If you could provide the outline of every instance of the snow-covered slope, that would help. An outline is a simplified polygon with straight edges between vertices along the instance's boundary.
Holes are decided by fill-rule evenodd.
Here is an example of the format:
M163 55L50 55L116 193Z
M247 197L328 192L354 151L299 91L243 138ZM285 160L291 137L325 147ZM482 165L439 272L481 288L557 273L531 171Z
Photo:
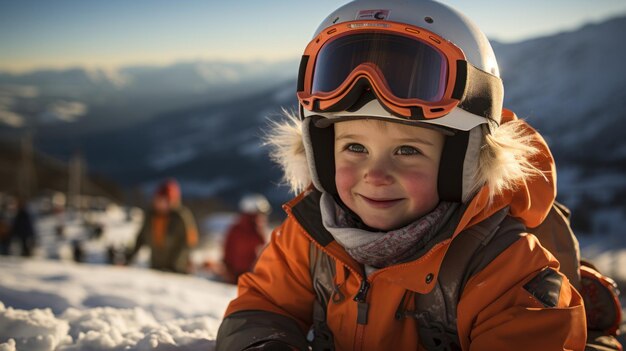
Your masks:
M549 143L557 163L559 198L574 210L574 224L580 232L606 234L606 230L623 234L623 226L617 224L626 222L626 176L626 140L623 134L626 129L626 69L623 58L626 53L626 41L620 39L622 33L626 33L626 17L620 17L598 24L588 25L576 31L506 45L495 43L494 48L498 57L505 86L505 105L527 120L542 133ZM613 224L607 226L606 220Z
M43 260L30 260L2 257L0 263L0 350L40 351L49 350L82 350L86 351L113 350L212 350L218 327L228 302L235 296L235 287L196 277L160 272L137 268L96 265L82 265L66 262Z

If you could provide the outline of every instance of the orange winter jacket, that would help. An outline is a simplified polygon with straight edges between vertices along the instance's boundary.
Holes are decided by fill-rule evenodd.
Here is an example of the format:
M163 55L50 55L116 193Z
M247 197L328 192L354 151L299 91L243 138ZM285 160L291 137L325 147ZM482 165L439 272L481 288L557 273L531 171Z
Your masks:
M422 350L415 319L398 319L393 318L407 291L425 295L436 284L442 261L452 241L466 229L482 221L508 206L510 215L529 227L538 226L547 214L555 198L555 180L553 159L544 141L530 126L527 131L534 134L543 152L531 162L546 173L546 179L537 177L520 186L515 192L505 192L489 203L486 189L481 189L471 202L463 206L453 231L444 239L430 244L421 256L412 261L379 269L366 278L362 267L323 228L314 190L306 191L283 207L289 217L273 232L271 241L260 257L253 272L242 275L239 281L238 297L229 304L217 337L217 350L241 350L271 341L284 343L302 351L307 348L306 335L313 321L313 305L316 298L309 266L310 243L313 243L335 261L334 283L342 299L328 302L326 314L328 326L333 335L336 350ZM584 350L586 337L586 325L582 298L563 275L559 284L545 282L547 287L530 292L527 285L536 282L546 268L558 269L560 263L530 234L523 234L484 268L470 278L464 288L457 306L457 328L462 350ZM552 294L554 304L549 304L537 291ZM365 298L367 310L353 299L358 295ZM365 293L359 291L365 280L370 287ZM504 121L516 119L513 114L505 114Z

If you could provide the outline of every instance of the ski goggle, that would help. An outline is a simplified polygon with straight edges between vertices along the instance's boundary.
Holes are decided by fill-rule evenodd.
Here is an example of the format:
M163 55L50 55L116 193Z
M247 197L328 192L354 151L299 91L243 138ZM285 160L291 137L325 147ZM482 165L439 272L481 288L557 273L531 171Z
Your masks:
M352 108L364 92L371 92L391 114L413 120L439 118L449 113L457 106L477 115L492 119L501 112L503 91L501 79L469 64L462 50L452 43L425 29L405 24L385 21L350 21L328 27L309 43L301 60L297 96L302 107L314 113L337 112Z

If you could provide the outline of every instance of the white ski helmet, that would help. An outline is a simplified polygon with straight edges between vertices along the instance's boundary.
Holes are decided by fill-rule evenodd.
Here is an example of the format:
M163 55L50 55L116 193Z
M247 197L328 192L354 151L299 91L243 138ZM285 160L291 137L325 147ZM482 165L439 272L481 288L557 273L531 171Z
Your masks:
M332 13L322 22L305 51L300 66L297 92L303 124L303 135L307 159L314 185L320 190L335 194L337 190L334 181L334 128L326 128L334 122L353 119L378 119L436 129L443 132L446 138L439 169L438 192L442 200L459 202L468 200L471 182L476 169L483 135L500 124L503 99L503 88L494 52L487 38L477 26L461 13L443 4L429 0L356 0L341 7Z
M239 204L239 208L240 212L248 214L269 214L271 211L271 206L269 202L265 196L255 193L245 195L240 199Z

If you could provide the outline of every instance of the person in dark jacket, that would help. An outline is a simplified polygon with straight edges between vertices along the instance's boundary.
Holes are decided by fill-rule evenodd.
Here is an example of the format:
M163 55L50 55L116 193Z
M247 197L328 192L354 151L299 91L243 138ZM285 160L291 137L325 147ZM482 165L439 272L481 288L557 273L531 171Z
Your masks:
M180 187L175 180L169 179L158 187L153 199L152 208L146 212L143 224L138 234L134 248L128 253L126 262L130 263L143 245L149 245L151 249L150 267L157 270L181 273L188 273L190 268L190 251L197 243L198 239L197 228L191 211L182 205Z
M271 210L269 203L263 195L257 194L245 195L239 202L240 214L238 218L228 231L224 247L224 254L223 261L227 271L225 280L230 283L236 283L239 276L244 273L251 271L259 253L261 248L265 245L266 239L264 234L267 221L267 216Z
M0 255L8 255L10 247L11 240L10 225L10 218L8 215L5 202L4 204L1 197L0 200Z
M28 257L32 256L35 243L36 234L34 229L32 217L27 207L27 205L24 199L18 199L18 206L16 214L13 220L10 232L10 237L19 240L21 251L21 256Z

